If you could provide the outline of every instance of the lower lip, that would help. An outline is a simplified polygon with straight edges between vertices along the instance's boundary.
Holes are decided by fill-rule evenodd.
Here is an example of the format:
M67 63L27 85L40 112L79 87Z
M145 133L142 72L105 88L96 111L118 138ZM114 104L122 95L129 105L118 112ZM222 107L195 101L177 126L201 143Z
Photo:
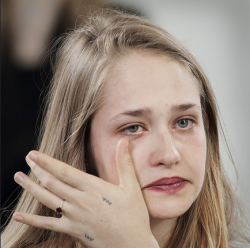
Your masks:
M144 188L150 190L164 193L173 194L179 191L185 187L187 183L187 181L182 181L174 184L169 185L165 185L153 186L146 188Z

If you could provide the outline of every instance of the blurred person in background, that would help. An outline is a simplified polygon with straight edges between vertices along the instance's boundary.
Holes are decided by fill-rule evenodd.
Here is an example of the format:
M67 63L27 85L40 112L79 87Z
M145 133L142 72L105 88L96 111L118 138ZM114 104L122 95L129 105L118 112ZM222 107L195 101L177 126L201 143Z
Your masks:
M61 0L50 1L46 0L39 0L35 1L31 0L12 0L8 1L4 0L1 3L1 59L2 101L2 145L2 185L5 185L1 198L2 206L6 207L11 204L15 203L19 191L12 179L17 167L28 174L27 167L23 158L29 149L36 146L37 134L41 121L40 110L43 106L43 101L52 75L50 70L52 70L48 55L52 48L51 44L54 39L67 30L71 29L83 22L87 14L92 12L95 7L100 7L103 1L95 0L88 1L79 0L75 1ZM4 210L1 218L3 223L6 221L7 214Z

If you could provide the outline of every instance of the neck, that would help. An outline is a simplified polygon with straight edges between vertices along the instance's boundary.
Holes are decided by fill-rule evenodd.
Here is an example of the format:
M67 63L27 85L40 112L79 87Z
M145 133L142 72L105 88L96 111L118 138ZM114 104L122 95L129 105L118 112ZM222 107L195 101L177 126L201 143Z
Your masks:
M150 225L152 233L157 241L160 247L161 248L166 248L172 234L172 233L177 221L177 218L169 219L157 219L150 217Z

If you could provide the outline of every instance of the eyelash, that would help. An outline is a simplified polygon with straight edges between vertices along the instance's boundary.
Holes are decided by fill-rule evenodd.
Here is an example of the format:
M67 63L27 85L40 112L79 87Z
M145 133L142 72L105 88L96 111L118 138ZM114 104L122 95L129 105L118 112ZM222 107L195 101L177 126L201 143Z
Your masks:
M184 128L179 127L181 131L184 130L182 131L188 130L193 127L196 123L197 122L193 119L189 118L183 118L176 121L176 122L173 126L174 129L175 127L178 123L179 122L185 120L189 122L187 126L187 129L186 127ZM120 131L121 133L125 133L127 130L127 135L134 135L138 133L138 131L134 132L132 132L128 131L129 128L137 126L140 128L140 127L145 130L147 129L145 128L141 125L137 124L133 124L133 125L128 126ZM190 124L191 121L191 126Z
M134 132L132 132L128 131L129 128L133 127L138 126L138 127L143 129L143 131L147 129L145 128L141 125L137 124L133 124L133 125L128 126L120 131L121 133L125 133L127 131L127 133L125 134L130 135L134 135L138 133L138 131Z
M189 123L188 125L186 129L186 127L184 128L179 127L181 128L179 129L186 131L184 130L188 130L193 127L196 123L197 122L193 119L189 118L184 118L180 119L172 126L175 127L175 125L179 124L177 123L183 120L185 120L189 122L190 123L191 121L191 126Z

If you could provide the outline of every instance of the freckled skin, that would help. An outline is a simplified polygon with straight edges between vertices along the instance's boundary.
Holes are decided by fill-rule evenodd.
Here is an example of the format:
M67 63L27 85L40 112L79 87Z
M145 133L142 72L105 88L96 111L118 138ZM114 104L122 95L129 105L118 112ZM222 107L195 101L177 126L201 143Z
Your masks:
M104 104L94 115L91 127L91 146L99 176L105 180L118 185L119 181L116 166L115 155L117 143L121 138L126 136L130 139L132 150L132 157L138 180L142 188L148 184L165 177L179 176L188 180L186 187L174 194L169 194L143 189L142 192L150 214L151 221L158 219L174 219L186 212L197 197L202 186L205 171L206 149L206 141L200 106L200 99L197 84L194 78L184 66L164 55L139 52L132 52L127 56L117 61L109 74L104 94ZM111 117L128 110L144 108L149 107L152 111L148 116L121 116L110 122ZM176 124L179 118L195 118L195 123L187 129L183 130ZM193 103L199 106L182 112L175 112L171 110L172 105ZM128 130L121 131L130 124L143 126L136 132L131 134Z

